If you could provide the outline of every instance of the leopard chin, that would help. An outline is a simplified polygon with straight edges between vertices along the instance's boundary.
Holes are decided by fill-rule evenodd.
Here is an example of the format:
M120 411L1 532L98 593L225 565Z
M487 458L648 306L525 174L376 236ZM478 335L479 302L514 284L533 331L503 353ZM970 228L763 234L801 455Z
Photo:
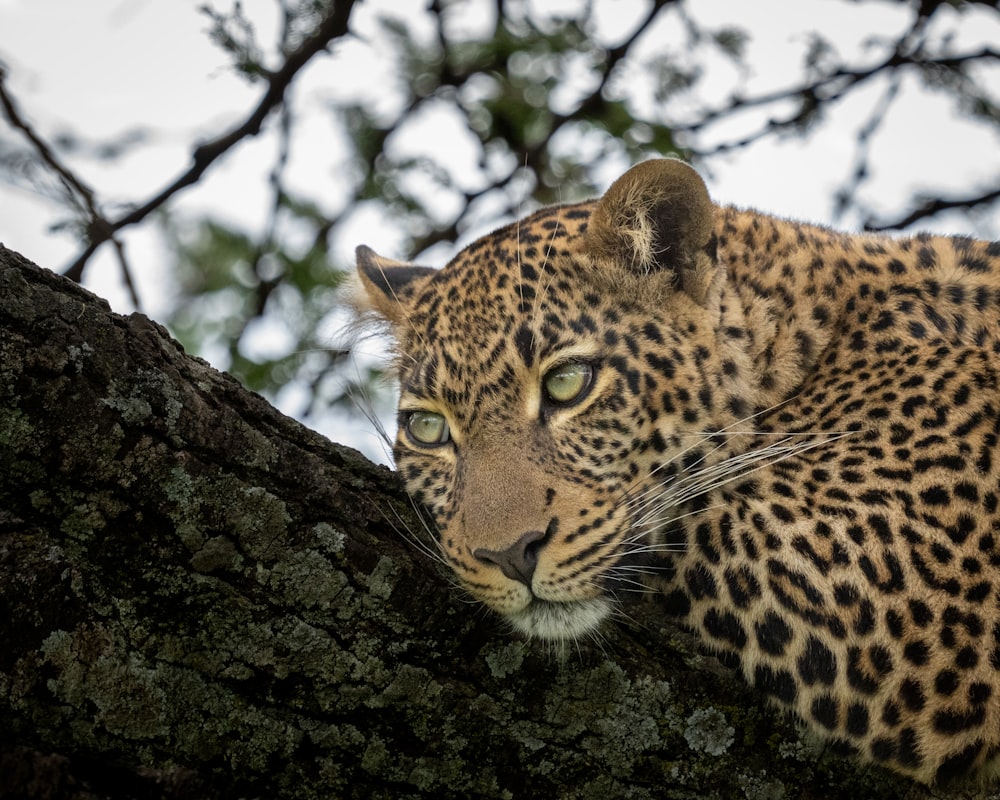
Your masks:
M516 630L529 637L552 641L575 640L593 633L609 615L611 611L611 602L603 597L590 599L564 602L557 602L535 599L524 609L515 613L506 615L506 619L511 623Z

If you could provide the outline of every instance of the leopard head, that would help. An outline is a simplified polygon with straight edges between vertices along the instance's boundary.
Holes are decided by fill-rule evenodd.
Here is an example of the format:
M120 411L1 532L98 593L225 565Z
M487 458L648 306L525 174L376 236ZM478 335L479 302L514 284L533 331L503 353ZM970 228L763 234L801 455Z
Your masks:
M358 272L365 308L388 324L396 345L396 370L400 386L395 461L411 494L430 509L439 529L441 551L466 589L526 634L551 639L573 638L593 630L615 607L616 597L634 585L670 509L662 503L662 483L679 474L698 450L701 432L726 425L726 400L750 391L734 385L722 391L715 343L724 273L715 260L714 207L700 177L680 160L662 159L641 163L619 179L600 200L545 209L476 241L439 271L392 261L358 247Z

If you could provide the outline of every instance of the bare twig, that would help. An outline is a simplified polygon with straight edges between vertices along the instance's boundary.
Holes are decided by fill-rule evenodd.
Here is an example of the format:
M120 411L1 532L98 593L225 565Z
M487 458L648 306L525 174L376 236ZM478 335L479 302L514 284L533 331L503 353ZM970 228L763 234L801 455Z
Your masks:
M132 277L132 272L129 266L126 256L124 243L117 237L111 237L110 240L116 252L124 283L134 307L141 310L141 305L140 300L136 286Z
M37 134L33 128L21 114L13 98L8 92L5 83L7 75L4 69L0 65L0 103L11 126L17 130L28 140L39 157L60 179L74 197L76 203L86 208L88 215L92 221L102 218L96 206L93 190L80 179L67 167L60 160L42 137Z
M775 104L788 100L813 98L815 102L824 103L840 99L851 89L875 77L909 67L954 69L969 62L977 61L1000 60L1000 49L985 47L978 50L960 55L927 58L920 52L905 54L896 52L882 61L864 69L838 69L814 81L789 88L761 94L755 97L733 99L726 107L705 112L696 122L674 125L675 133L696 133L717 122L747 109ZM796 114L786 124L796 121Z
M123 279L135 307L139 309L140 303L122 243L115 238L115 231L108 219L100 210L93 190L58 158L55 152L22 115L4 83L6 76L4 70L0 66L0 103L10 124L26 138L41 161L52 170L64 188L70 202L79 208L86 219L86 234L89 241L98 238L102 241L112 241L115 247Z
M937 198L931 199L909 212L905 217L892 221L880 221L871 217L865 221L863 229L874 232L903 229L921 220L929 218L943 211L958 209L966 210L996 202L1000 199L1000 187L977 195L961 198Z
M871 151L871 142L875 134L888 116L890 108L898 96L902 82L900 73L895 73L890 76L888 85L872 109L868 119L857 132L854 165L843 186L835 194L834 218L839 219L854 202L854 198L861 185L869 175L869 159Z
M266 119L274 109L282 104L285 93L296 74L316 55L325 50L333 40L346 35L351 11L356 0L339 0L332 4L330 14L323 19L312 35L287 57L283 65L278 70L267 73L267 88L258 105L240 125L216 138L197 147L192 154L192 164L188 169L152 198L118 219L110 222L106 229L92 231L86 247L64 273L69 277L79 281L88 261L98 247L122 229L140 222L183 189L198 182L209 167L243 139L257 135Z

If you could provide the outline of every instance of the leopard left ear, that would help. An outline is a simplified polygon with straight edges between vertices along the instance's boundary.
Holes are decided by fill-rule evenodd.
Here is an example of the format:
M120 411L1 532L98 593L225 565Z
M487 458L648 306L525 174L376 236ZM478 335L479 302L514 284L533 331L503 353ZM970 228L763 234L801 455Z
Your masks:
M598 202L588 225L587 247L591 256L600 263L639 274L672 273L676 284L699 304L705 304L717 272L714 229L714 208L704 183L694 169L680 160L667 158L643 162L633 167L616 181Z
M362 291L353 291L349 301L358 312L373 311L395 326L400 324L408 317L407 309L415 294L437 270L432 268L416 266L382 257L363 244L356 249L357 271Z

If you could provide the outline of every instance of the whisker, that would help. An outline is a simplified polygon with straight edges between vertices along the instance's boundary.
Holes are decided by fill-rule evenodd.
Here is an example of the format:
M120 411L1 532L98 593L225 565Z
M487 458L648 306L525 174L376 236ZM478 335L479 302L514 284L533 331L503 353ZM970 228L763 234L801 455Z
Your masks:
M719 462L683 475L665 483L652 487L630 501L630 507L636 509L654 502L661 508L668 504L681 505L713 489L723 486L766 467L853 434L854 431L847 432L786 434L782 438L763 447L732 456ZM798 437L810 437L803 440L797 440Z
M381 449L387 463L392 464L394 460L393 451L394 437L390 435L375 410L375 405L366 385L364 384L360 370L355 363L357 381L353 382L345 382L344 393L350 400L356 409L365 417L372 429L376 432Z
M656 519L665 508L681 505L681 503L673 501L673 498L654 498L649 501L649 506L633 523L634 528L640 528L654 521L658 523L657 527L661 526L664 521ZM688 511L684 513L671 516L669 522L674 523L681 520L710 511L717 510L725 506L720 503L702 508ZM638 534L640 538L645 535L641 530Z
M672 456L669 460L659 465L646 475L635 480L624 492L627 493L639 483L647 481L651 475L675 465L683 457L701 445L714 439L722 440L691 464L688 469L702 463L727 444L726 437L749 436L770 436L811 435L807 432L800 434L752 430L748 431L740 427L777 410L795 399L796 395L735 421L716 431L691 432L679 434L684 438L696 438L695 442ZM825 431L817 435L826 435Z
M697 473L690 480L680 479L662 498L663 502L681 505L700 495L788 459L853 434L850 432L825 435L820 438L813 438L795 443L790 436L766 447L740 455Z
M443 548L420 509L412 498L408 498L424 530L429 535L430 543L408 527L394 507L389 506L395 520L389 517L381 506L375 505L376 509L389 526L399 535L419 552L434 562L444 567L450 584L456 588L461 588L457 577L447 558Z
M747 424L765 412L759 412L721 430L690 433L695 441L636 481L620 494L619 502L631 519L629 534L620 542L615 552L603 554L596 560L606 567L600 578L623 592L642 592L655 591L642 579L657 572L672 569L672 565L655 563L655 556L684 553L689 548L686 542L670 541L671 537L683 532L682 523L692 517L724 508L726 503L721 502L698 508L684 508L698 498L774 465L858 433L854 431L811 431L779 432L746 428ZM649 481L657 472L675 467L694 452L697 457L685 464L683 472L670 474L657 481ZM735 438L749 438L750 448L742 452L726 453ZM646 485L639 493L634 490L644 481Z

